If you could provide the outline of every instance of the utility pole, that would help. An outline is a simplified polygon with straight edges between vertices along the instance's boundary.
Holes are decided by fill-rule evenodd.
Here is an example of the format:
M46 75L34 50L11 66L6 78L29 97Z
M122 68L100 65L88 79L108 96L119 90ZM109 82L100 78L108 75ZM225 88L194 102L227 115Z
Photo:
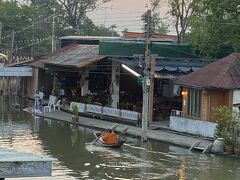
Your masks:
M104 7L104 27L106 27L106 19L107 11L107 7Z
M34 22L35 24L35 20L33 17L33 21L32 24L33 22L32 27L32 42L34 42L35 36L35 26ZM31 50L31 55L33 58L35 53L34 52L34 47L35 49L34 45L32 45Z
M55 10L56 12L55 5L55 0L54 3L53 13L52 26L52 51L53 53L56 49L55 38Z
M150 122L150 111L153 110L149 108L153 106L150 105L150 91L152 83L151 82L151 76L152 78L151 69L151 53L150 49L151 43L151 10L148 10L147 13L147 19L146 38L145 36L146 41L145 58L144 74L143 91L143 96L142 123L142 141L146 141L147 139L147 134L146 136L148 125L149 120Z
M0 46L1 46L2 33L2 22L0 22ZM1 48L2 47L0 47L0 48Z

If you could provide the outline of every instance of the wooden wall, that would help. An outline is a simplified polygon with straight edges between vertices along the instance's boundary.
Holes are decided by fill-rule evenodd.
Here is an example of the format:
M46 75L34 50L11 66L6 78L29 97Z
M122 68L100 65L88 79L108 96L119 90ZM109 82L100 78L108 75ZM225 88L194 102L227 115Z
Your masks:
M224 105L230 107L231 107L232 101L232 91L224 90L205 90L205 88L202 92L201 105L201 115L200 119L203 120L214 122L216 122L216 118L215 109L219 107ZM187 94L183 95L183 104L182 108L183 114L184 116L188 116L188 100L189 96L188 88L183 88L184 93L185 92L188 92ZM193 117L193 119L197 119L195 118Z
M186 92L186 94L182 95L183 99L183 100L182 103L183 101L182 107L183 115L186 116L188 115L188 101L189 95L188 88L183 88L183 91L181 92Z
M230 107L232 96L232 95L231 91L224 90L220 91L222 90L209 90L210 102L210 108L209 119L211 122L215 122L216 120L216 118L215 109L219 107L220 106L225 106Z
M206 121L208 120L210 115L209 116L210 112L210 106L209 101L210 103L210 97L207 90L203 90L202 93L201 109L201 119Z

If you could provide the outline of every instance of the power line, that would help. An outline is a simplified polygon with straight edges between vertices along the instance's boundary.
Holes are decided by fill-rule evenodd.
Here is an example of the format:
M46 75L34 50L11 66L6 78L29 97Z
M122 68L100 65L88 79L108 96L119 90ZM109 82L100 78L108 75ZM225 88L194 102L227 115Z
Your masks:
M136 14L144 14L144 12L130 12L116 13L112 13L112 12L108 14L113 15L120 15L125 14L123 15ZM95 15L104 15L101 13L89 12L86 14L91 14L91 13Z
M142 18L139 16L122 16L120 17L109 17L109 19L122 19L122 20L126 19L137 18ZM92 20L97 19L104 19L101 17L91 17Z

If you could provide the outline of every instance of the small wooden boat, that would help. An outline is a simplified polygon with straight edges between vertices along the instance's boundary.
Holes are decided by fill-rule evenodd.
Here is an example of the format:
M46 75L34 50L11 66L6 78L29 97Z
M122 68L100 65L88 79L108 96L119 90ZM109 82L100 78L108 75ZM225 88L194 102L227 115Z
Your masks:
M123 140L119 140L118 143L114 144L108 144L106 143L101 139L102 135L100 132L93 132L93 134L94 134L96 138L93 143L96 145L106 147L115 148L119 148L126 142L125 138L122 138L122 137L118 139L122 139ZM120 136L122 135L117 135Z

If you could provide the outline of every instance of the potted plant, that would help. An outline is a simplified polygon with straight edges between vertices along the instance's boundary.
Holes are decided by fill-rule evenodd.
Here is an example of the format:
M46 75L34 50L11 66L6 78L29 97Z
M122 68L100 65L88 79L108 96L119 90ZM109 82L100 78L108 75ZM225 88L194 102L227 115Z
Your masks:
M236 155L240 156L240 122L238 121L237 120L235 127L234 128L235 142L234 147L234 151L235 155Z
M234 142L235 144L234 139L233 133L232 133L225 129L223 129L221 133L221 137L224 138L224 146L225 152L229 154L233 154L234 152Z
M112 98L110 94L107 98L106 102L106 106L111 107L112 105L113 100L112 99Z
M240 137L236 138L234 146L234 154L238 156L240 156L240 138L238 138Z
M60 87L57 86L53 88L52 93L54 96L59 97L61 91Z
M77 122L79 119L78 109L77 104L74 103L72 106L72 111L73 117L72 115L72 120Z
M86 103L89 104L93 104L93 97L91 96L87 96Z
M233 154L234 150L234 146L236 138L234 131L235 131L236 124L236 120L239 120L240 117L238 112L236 111L234 111L230 108L226 106L221 106L215 110L216 114L218 118L217 120L217 124L218 124L215 131L215 138L221 137L224 138L224 144L225 152L231 154Z

